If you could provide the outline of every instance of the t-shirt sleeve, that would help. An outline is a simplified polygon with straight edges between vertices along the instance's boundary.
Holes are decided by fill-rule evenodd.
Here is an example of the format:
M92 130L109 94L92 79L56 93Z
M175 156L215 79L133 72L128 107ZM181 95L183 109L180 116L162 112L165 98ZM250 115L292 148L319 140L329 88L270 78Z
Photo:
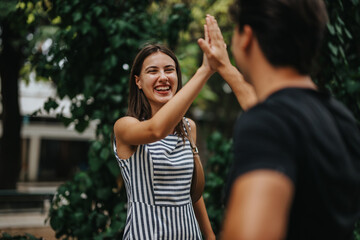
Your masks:
M237 122L234 134L234 160L230 172L230 176L226 191L228 196L233 182L241 175L250 171L262 169L268 169L280 172L286 175L295 183L296 181L296 137L290 123L286 121L286 116L279 111L275 111L262 107L257 107L244 114Z

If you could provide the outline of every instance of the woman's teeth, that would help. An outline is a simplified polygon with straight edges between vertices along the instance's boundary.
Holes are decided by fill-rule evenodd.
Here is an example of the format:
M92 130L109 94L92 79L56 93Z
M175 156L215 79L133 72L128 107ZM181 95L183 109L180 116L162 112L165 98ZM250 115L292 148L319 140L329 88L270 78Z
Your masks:
M165 91L170 90L170 87L168 86L166 87L156 87L155 90L160 91Z

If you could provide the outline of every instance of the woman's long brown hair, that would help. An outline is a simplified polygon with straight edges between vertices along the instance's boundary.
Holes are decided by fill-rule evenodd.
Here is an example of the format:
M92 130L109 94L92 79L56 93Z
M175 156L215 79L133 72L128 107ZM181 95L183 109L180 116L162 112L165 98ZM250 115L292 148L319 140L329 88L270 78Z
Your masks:
M141 121L151 119L152 115L151 107L147 99L142 90L141 90L136 86L135 76L140 76L140 74L144 60L149 56L154 53L158 52L162 52L170 57L174 60L178 81L176 93L182 88L182 81L181 72L180 68L179 63L174 53L169 49L163 45L157 44L149 44L142 48L135 58L132 65L129 82L129 86L128 109L126 115L134 117ZM175 130L176 134L184 139L185 135L186 135L183 127L182 120L176 125Z

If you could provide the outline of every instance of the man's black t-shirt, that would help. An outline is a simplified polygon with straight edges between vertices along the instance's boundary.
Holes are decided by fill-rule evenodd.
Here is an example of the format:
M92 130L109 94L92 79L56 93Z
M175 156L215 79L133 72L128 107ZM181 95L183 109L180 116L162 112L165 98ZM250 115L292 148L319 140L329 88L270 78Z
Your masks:
M236 178L247 172L258 169L270 169L281 172L291 179L295 187L295 194L290 213L286 239L351 239L354 227L354 222L360 218L360 133L353 116L343 105L330 96L309 89L287 88L274 93L265 101L257 105L241 116L237 122L234 137L234 161L230 176L227 194Z

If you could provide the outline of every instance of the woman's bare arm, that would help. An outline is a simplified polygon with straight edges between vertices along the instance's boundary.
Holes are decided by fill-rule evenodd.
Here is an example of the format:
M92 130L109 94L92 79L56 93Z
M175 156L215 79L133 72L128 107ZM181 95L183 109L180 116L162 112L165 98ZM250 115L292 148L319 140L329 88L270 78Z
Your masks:
M201 66L190 81L168 102L149 120L140 121L132 117L125 117L118 119L114 126L114 131L117 141L119 141L123 144L130 145L137 145L156 141L161 139L173 132L175 127L181 119L183 117L193 101L212 73L210 70L203 66Z
M156 141L161 139L173 132L175 127L184 115L200 91L214 71L210 67L205 55L204 54L203 62L201 66L187 84L149 120L140 121L132 117L123 117L116 122L114 126L114 132L119 145L125 145L125 147L129 147ZM209 41L208 31L205 31L205 42ZM181 79L177 80L181 82Z

